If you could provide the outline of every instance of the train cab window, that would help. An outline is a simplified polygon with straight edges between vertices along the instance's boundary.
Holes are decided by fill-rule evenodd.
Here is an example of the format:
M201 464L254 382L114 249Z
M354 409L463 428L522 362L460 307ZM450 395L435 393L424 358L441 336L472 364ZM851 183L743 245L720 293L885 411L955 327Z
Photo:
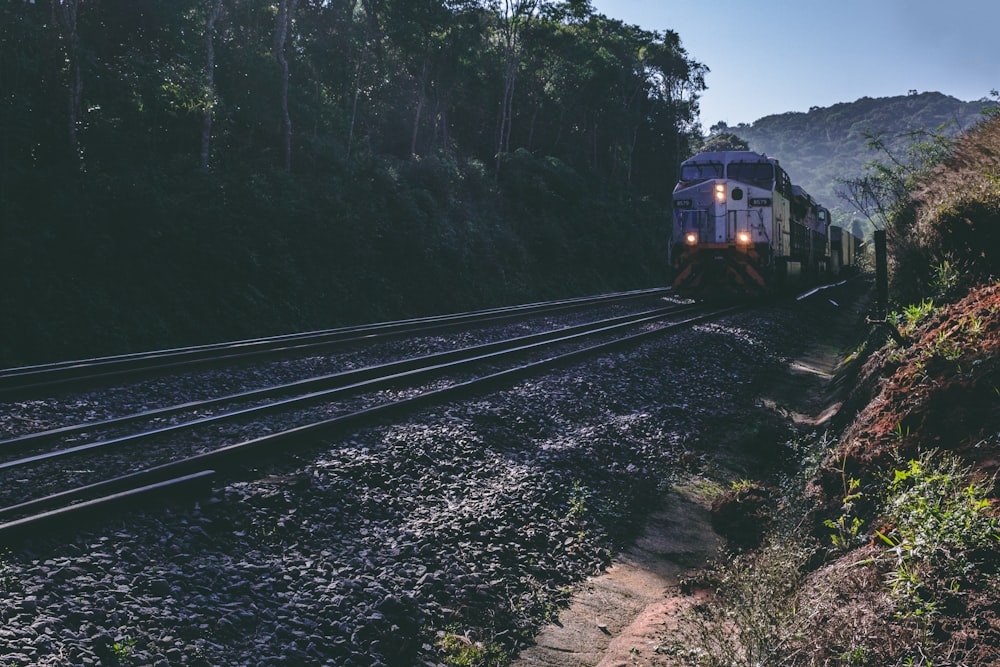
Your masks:
M774 178L774 170L771 164L763 162L735 162L729 164L727 168L727 174L728 178L752 184L761 187L771 188Z
M723 178L724 172L723 164L718 163L695 163L691 164L683 164L681 168L681 180L689 184L717 178Z

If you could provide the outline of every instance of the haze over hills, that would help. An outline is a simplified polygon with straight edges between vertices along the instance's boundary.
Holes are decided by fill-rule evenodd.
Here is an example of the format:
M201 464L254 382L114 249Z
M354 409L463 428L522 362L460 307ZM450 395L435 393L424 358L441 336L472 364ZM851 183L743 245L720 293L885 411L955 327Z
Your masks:
M729 132L747 141L751 149L779 159L795 183L801 185L818 201L831 209L837 222L845 226L855 220L864 227L863 218L852 211L847 203L837 195L838 179L853 178L861 175L867 162L886 159L866 146L871 135L881 135L896 152L902 154L911 141L910 135L915 132L941 132L948 136L956 136L966 131L983 119L983 110L997 105L992 100L966 102L937 92L926 92L893 97L877 98L864 97L853 102L836 104L827 108L813 107L807 112L792 112L764 117L750 124L731 126L720 123L711 128L712 133Z

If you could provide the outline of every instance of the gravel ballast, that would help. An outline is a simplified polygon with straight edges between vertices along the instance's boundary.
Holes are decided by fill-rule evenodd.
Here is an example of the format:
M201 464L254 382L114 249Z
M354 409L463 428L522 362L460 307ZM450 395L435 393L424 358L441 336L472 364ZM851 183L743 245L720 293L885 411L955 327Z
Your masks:
M230 480L197 506L180 505L109 520L72 538L18 547L3 558L0 576L0 661L5 665L436 665L462 650L513 655L564 602L575 584L609 564L665 489L683 472L713 464L707 433L764 418L756 398L761 378L782 367L822 326L815 309L795 304L735 316L530 379L511 387L415 412L404 421L329 438L298 458L298 464L260 471L260 480Z

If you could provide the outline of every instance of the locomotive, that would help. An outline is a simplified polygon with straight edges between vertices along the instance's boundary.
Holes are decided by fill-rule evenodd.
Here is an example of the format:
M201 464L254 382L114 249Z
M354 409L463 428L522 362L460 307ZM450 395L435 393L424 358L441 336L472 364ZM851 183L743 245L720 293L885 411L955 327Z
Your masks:
M700 153L681 163L680 178L673 192L673 227L670 245L671 265L675 276L673 286L678 295L700 298L749 297L771 295L783 289L816 282L824 278L844 274L856 265L859 241L847 230L831 225L830 211L816 202L804 189L793 184L778 160L752 151L718 151Z

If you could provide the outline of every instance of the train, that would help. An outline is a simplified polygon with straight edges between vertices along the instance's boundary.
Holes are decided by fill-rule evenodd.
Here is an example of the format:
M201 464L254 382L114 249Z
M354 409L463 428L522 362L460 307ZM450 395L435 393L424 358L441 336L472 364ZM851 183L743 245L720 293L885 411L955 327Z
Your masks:
M764 297L848 274L857 269L862 242L852 231L832 224L830 211L792 181L777 159L752 151L714 151L700 153L681 163L679 179L674 189L672 231L669 247L674 289L677 294L698 299Z

